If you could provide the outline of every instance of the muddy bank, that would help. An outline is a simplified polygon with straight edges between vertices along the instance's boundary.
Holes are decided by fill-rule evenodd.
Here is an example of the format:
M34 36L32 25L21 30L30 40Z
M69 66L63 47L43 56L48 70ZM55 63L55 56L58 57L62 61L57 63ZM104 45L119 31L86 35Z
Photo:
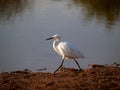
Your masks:
M0 73L0 90L120 90L120 67L116 65L117 66L96 65L92 65L91 63L90 68L84 70L80 72L79 70L71 68L63 68L59 70L56 74L57 75L54 75L50 73L36 72L32 72L28 70L27 69L23 71L19 71L9 72Z

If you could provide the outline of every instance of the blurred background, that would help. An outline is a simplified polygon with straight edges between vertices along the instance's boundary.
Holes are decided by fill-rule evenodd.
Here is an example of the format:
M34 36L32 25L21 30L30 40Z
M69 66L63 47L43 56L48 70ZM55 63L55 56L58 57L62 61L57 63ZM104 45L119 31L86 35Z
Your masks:
M111 64L114 62L120 63L120 0L0 0L0 72L6 71L10 71L19 70L27 68L33 71L37 69L47 68L47 72L53 71L58 67L61 62L61 57L54 52L52 45L52 41L46 41L45 39L55 34L60 34L62 38L62 41L69 41L75 44L84 54L86 58L84 59L79 59L78 61L82 68L87 68L89 64ZM64 64L65 67L77 68L76 64L71 60L67 61L67 59Z

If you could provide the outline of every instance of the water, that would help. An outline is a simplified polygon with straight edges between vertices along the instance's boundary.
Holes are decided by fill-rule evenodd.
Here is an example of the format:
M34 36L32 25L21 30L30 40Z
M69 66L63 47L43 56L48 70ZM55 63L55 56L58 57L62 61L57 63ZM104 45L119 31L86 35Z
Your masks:
M86 58L78 61L82 68L86 68L88 64L94 63L99 64L111 64L114 62L120 63L120 0L17 0L13 2L13 0L1 0L0 3L0 72L7 71L19 70L27 68L33 70L33 71L37 69L43 68L47 68L47 71L54 71L58 67L61 62L61 57L55 53L52 47L52 41L46 41L44 40L52 35L57 33L61 35L63 41L69 41L73 43L85 54ZM73 61L65 61L64 64L65 67L73 67L78 68Z

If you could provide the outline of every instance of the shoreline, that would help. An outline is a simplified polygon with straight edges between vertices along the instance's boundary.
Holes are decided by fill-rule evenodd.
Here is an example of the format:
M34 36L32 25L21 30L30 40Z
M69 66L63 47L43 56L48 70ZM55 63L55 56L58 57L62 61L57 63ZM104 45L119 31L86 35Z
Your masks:
M120 88L120 68L119 64L108 65L104 65L90 64L90 68L84 69L80 72L78 69L70 68L61 68L54 76L52 73L46 72L41 72L43 71L37 72L32 72L28 69L22 70L24 71L20 71L4 72L0 73L0 90L42 90L40 89L49 90L70 90L109 90L107 89L114 90L119 90Z

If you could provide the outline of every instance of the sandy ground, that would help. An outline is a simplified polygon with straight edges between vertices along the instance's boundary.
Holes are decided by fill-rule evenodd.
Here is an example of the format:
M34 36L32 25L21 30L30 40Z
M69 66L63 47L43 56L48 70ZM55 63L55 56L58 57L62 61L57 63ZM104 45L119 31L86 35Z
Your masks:
M84 70L80 72L79 70L71 68L61 68L54 76L52 73L36 72L32 72L26 69L22 71L6 72L0 73L0 90L120 90L120 66L114 65L94 65L92 65L91 63L90 68L86 69L82 69Z

